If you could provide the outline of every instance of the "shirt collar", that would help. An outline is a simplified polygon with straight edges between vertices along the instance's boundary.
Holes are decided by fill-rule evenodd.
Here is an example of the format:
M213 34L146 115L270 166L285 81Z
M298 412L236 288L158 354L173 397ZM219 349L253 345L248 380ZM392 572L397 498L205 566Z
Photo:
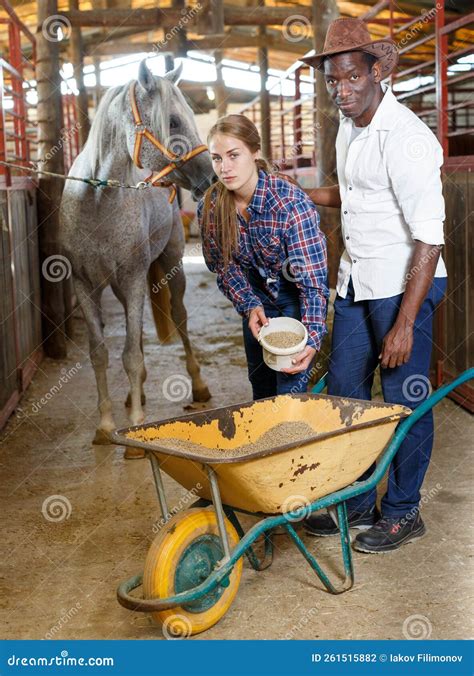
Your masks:
M371 121L367 127L367 131L391 130L394 127L398 117L398 109L400 105L393 93L390 87L386 84L381 84L383 92L384 90L384 95ZM342 116L342 121L345 126L351 128L353 124L352 119Z
M268 184L268 178L267 174L263 170L259 170L258 175L258 180L257 185L252 198L247 208L261 214L264 210L265 204L265 198L267 190Z
M378 107L369 125L371 130L389 130L394 127L399 116L399 110L400 105L390 87L386 84L382 84L382 88L385 92L383 98Z

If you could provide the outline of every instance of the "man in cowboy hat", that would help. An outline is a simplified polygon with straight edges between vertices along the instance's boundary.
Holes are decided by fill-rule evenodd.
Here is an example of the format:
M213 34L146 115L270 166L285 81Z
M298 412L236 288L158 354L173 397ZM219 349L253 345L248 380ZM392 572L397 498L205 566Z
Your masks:
M398 56L395 43L389 39L371 40L366 24L360 19L349 18L335 20L329 27L323 52L302 60L324 73L328 92L342 115L336 142L338 185L307 191L317 205L341 207L341 225L345 249L340 260L328 381L328 394L370 400L375 368L380 364L382 389L385 401L414 408L428 396L433 314L446 289L446 269L440 254L443 243L444 204L440 176L442 149L429 128L410 110L398 102L389 87L381 82L396 68ZM390 467L387 491L381 502L381 515L375 506L376 492L372 490L348 501L349 526L363 530L355 539L354 546L359 551L376 553L390 551L425 534L425 526L419 513L420 489L429 463L433 440L433 419L431 412L422 417L406 436ZM321 536L339 533L330 514L310 516L304 523L308 533ZM360 479L371 476L373 466Z

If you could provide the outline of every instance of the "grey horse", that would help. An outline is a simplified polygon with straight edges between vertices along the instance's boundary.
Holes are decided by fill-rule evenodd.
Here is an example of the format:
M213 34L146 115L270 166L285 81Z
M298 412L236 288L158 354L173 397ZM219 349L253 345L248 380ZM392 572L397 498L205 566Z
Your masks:
M201 377L199 365L194 356L187 332L187 316L183 301L185 281L182 265L184 234L177 201L170 202L170 190L166 187L149 187L142 190L102 187L96 188L74 181L66 181L60 208L61 245L72 266L75 290L88 327L90 355L97 383L100 421L93 443L110 443L110 434L115 426L107 382L108 352L104 339L101 311L101 294L109 284L124 308L126 320L126 338L122 358L131 385L127 401L131 424L140 424L144 419L143 406L144 402L143 383L146 377L142 343L143 309L148 282L159 337L165 338L173 324L182 339L186 356L186 368L191 378L194 400L205 401L210 398L209 390ZM159 172L170 165L169 150L177 157L201 145L193 114L176 84L180 74L180 67L162 77L153 76L143 60L139 67L138 80L133 86L133 95L129 84L109 89L100 102L86 145L71 167L70 175L118 180L123 184L135 185L153 172ZM173 170L166 178L187 189L198 199L213 181L212 165L207 150L182 163L177 161ZM146 129L159 142L157 146L145 136L137 148L137 133ZM133 103L142 124L137 124Z

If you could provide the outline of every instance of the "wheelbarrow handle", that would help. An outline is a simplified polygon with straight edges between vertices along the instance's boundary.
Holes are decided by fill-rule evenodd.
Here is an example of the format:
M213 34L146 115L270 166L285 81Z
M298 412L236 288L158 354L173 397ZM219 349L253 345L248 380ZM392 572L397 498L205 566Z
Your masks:
M326 372L314 386L311 391L313 393L318 393L316 394L322 393L327 386L327 379L328 373Z
M198 599L213 591L221 582L230 575L234 564L243 553L243 548L239 548L238 556L233 552L232 560L226 561L218 568L214 569L210 575L199 585L170 597L160 598L142 599L136 596L131 595L131 592L143 585L143 575L139 574L121 583L117 590L117 599L122 606L130 610L141 612L157 612L173 608L177 606L182 606Z
M411 417L415 414L413 413L409 416L412 421L412 424L422 416L442 399L451 391L460 385L474 378L474 367L472 367L460 374L455 380L440 387L426 400L415 409L418 413L415 420ZM326 372L314 386L311 391L313 393L322 393L327 386L327 381L328 373Z
M417 421L427 413L453 390L461 384L474 378L474 368L470 368L462 373L454 380L442 386L435 391L424 401L411 412L403 421L399 423L376 468L373 478L377 477L376 484L381 479L406 436L409 431Z
M433 392L429 397L413 410L413 412L398 426L397 431L407 431L422 417L452 391L462 384L474 378L474 367L471 367L462 373L452 381L443 385Z
M474 368L469 368L452 381L440 387L415 409L402 421L398 425L392 437L385 448L372 475L364 481L358 482L320 499L311 505L311 512L320 509L331 506L366 492L376 486L381 480L408 432L415 423L453 390L463 383L474 378Z

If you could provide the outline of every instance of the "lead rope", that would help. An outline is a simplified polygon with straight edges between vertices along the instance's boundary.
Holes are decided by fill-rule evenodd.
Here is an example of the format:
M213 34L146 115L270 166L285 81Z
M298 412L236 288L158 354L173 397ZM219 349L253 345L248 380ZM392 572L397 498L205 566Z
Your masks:
M10 167L31 173L38 174L60 178L64 180L73 180L85 183L95 188L101 187L122 188L127 189L142 190L151 187L162 187L160 186L154 186L152 182L148 181L141 181L134 185L122 184L120 181L112 179L103 180L94 178L89 178L70 176L44 170L40 170L9 162L4 161L0 161L0 165Z

